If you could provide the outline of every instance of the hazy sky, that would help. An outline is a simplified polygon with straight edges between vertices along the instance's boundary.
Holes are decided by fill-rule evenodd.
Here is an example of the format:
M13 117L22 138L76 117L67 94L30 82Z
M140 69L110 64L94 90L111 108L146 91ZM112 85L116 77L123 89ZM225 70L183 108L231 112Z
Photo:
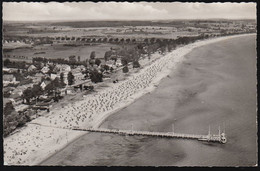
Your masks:
M3 2L3 19L6 20L22 21L57 20L127 20L166 19L196 19L219 18L236 19L245 18L256 19L256 3L209 3L211 4L203 3L182 3L178 2L168 3L150 3L146 2L136 3L121 2L123 3L113 2L101 2L97 3L89 2L72 2L60 3L56 2L44 3L29 3L25 2L21 3L11 2Z

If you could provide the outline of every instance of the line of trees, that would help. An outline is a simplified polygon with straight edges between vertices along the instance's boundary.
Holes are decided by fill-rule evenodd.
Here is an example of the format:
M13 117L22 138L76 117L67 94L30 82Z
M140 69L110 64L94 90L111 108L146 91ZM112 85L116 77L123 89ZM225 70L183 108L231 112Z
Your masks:
M80 61L80 56L78 56L78 60L76 60L76 56L71 56L70 55L69 60L62 58L56 58L52 59L41 57L34 57L32 60L33 63L48 63L48 62L56 64L61 64L74 65L78 66L76 65L87 65L86 61Z
M68 75L68 85L70 85L74 84L75 78L73 74L71 73L73 72L69 72Z
M102 72L97 70L98 69L95 69L91 70L89 74L90 76L91 81L95 83L99 82L103 82L103 76Z
M200 36L188 37L180 37L174 40L175 39L167 40L168 39L162 40L153 38L149 41L151 42L146 41L146 44L139 44L133 48L125 49L122 50L118 53L121 57L121 62L123 66L123 72L126 73L129 71L128 67L128 63L131 62L133 63L133 68L137 68L140 67L139 60L141 55L147 54L148 58L149 59L154 52L159 51L159 53L164 54L168 51L169 52L170 52L175 49L178 45L184 45L195 42L197 40L205 39L208 38L208 35L198 35ZM111 52L107 52L105 55L105 58L108 59Z
M5 59L3 63L4 66L10 68L27 69L26 68L26 64L28 64L24 61L10 61L9 59Z
M5 104L3 111L3 136L5 137L15 130L18 126L19 127L23 126L26 122L30 121L30 116L28 114L22 113L19 114L19 113L15 111L14 107L11 101Z

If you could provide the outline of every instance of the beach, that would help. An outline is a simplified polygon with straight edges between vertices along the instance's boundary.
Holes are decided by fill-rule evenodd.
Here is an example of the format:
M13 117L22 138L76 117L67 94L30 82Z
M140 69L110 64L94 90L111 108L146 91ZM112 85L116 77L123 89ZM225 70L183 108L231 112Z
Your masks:
M177 133L179 129L182 133L202 133L206 134L208 125L211 124L213 128L227 120L225 119L228 112L235 113L229 106L223 107L219 101L223 100L221 96L213 97L218 101L209 105L214 105L215 110L220 110L208 112L213 108L196 108L197 104L205 104L212 99L212 96L220 93L213 91L224 85L224 81L233 79L232 75L228 75L221 72L214 72L214 78L218 79L218 84L214 84L214 80L210 80L205 84L202 77L194 83L194 78L190 76L198 72L209 74L208 72L202 72L200 67L193 69L197 71L187 71L194 62L201 67L210 65L214 68L218 60L214 58L208 61L204 59L203 64L201 60L188 62L189 54L193 49L197 50L197 47L206 46L219 41L229 41L230 37L222 37L214 39L202 41L181 47L166 55L160 58L150 65L130 76L125 80L101 90L97 93L88 95L85 99L51 111L50 114L38 118L29 123L18 132L4 139L4 161L11 165L34 165L40 163L44 165L53 165L57 164L66 165L141 165L160 164L164 162L162 165L186 165L184 158L189 158L188 166L198 162L191 155L187 155L185 144L189 147L196 145L200 147L202 143L179 140L173 142L168 140L160 139L152 139L144 137L117 137L117 135L101 135L71 130L71 128L104 127L110 128L131 129L131 124L138 130L161 131L171 131L170 127L174 121ZM204 98L202 95L210 86L212 95ZM162 144L159 149L160 153L148 149L153 147L157 144ZM166 155L173 160L167 161L157 161L161 154L164 160ZM118 144L125 147L126 152L116 151ZM239 35L231 39L238 39L250 37L253 36ZM248 98L254 102L254 91L252 91ZM227 131L233 130L230 128L232 123L225 123ZM236 109L237 104L233 104L233 110L240 111L245 109L240 105L242 109ZM256 114L253 112L250 118L252 123L256 118ZM252 82L255 78L245 75L245 79ZM76 142L78 142L86 148L77 148ZM250 102L250 109L256 110L256 107ZM198 94L203 97L203 101L196 99ZM252 66L256 61L252 60L247 64ZM255 76L253 69L249 76ZM202 117L195 118L195 112ZM215 116L207 119L205 116L211 115ZM254 136L250 138L250 142L254 141ZM83 153L88 159L84 161ZM250 156L250 162L255 157ZM173 82L166 82L167 78ZM201 123L203 117L206 122ZM125 158L131 156L130 161ZM236 51L237 56L242 54ZM233 125L240 123L234 121ZM212 78L211 74L206 78ZM26 143L28 139L32 143ZM71 155L65 155L70 151ZM252 154L255 149L251 148ZM236 81L241 80L241 78L237 78ZM164 154L165 151L172 152ZM237 77L242 76L241 72ZM217 120L217 123L210 123ZM150 150L150 153L143 153ZM68 159L61 158L61 155ZM146 156L150 157L149 162ZM202 53L198 52L198 57ZM207 52L209 56L212 52ZM188 75L192 78L184 77ZM253 89L252 85L248 89ZM145 147L141 143L146 143ZM189 110L192 110L192 116ZM251 123L252 128L255 125ZM209 73L213 74L213 70ZM78 154L78 158L74 156ZM43 159L47 159L42 163Z

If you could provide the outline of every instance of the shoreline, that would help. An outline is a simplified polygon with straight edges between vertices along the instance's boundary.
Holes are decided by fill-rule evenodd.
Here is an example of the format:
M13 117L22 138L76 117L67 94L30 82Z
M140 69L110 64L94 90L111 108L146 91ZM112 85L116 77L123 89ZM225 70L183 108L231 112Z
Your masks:
M128 77L127 79L112 87L109 87L97 93L100 94L108 93L111 91L117 91L119 86L126 84L131 80L135 80L143 75L147 74L147 69L161 65L161 71L159 66L159 71L155 72L155 76L150 79L152 79L148 86L143 88L139 89L131 95L126 99L120 102L115 103L114 107L112 109L105 112L98 113L93 113L95 118L89 122L85 122L81 126L85 127L88 126L99 127L104 121L108 117L117 111L118 111L132 103L143 95L153 91L163 78L167 76L178 63L183 61L183 57L195 48L208 44L231 38L243 36L247 36L249 34L245 34L241 35L235 35L231 36L214 38L200 41L180 47L169 53L161 57L153 63L143 68L138 72ZM31 154L23 158L23 163L19 164L18 161L13 161L12 165L36 165L42 162L49 157L53 155L57 151L61 150L81 136L87 133L85 132L75 131L67 129L62 129L67 127L65 123L63 128L53 127L53 125L47 125L46 118L52 115L53 110L49 115L38 119L35 121L26 124L26 127L22 128L16 133L3 140L8 142L11 138L11 143L15 146L16 141L12 141L15 137L19 140L19 134L26 135L31 132L30 127L33 131L33 129L42 129L41 133L47 131L56 129L55 132L57 135L53 134L54 138L42 144L42 148L38 149L37 148L37 152L31 152ZM67 144L64 140L61 144L56 144L59 140L61 143L64 138L67 138ZM76 103L79 105L85 103L85 100L81 100L83 101ZM87 98L91 97L95 99L97 95L90 95L92 96L87 96ZM50 151L45 156L43 155L46 151L47 148ZM46 126L35 125L31 123L37 123L42 125L46 124ZM8 144L4 148L4 149L9 147L13 145ZM44 138L46 135L39 135L40 138ZM70 106L74 108L76 106L70 105ZM31 138L30 134L27 138ZM68 132L71 133L68 137ZM59 114L54 113L55 116ZM22 151L20 148L18 151ZM20 144L19 142L16 146Z
M118 108L114 107L116 108L112 111L106 114L102 117L100 121L98 121L94 127L97 128L104 122L106 118L120 110L126 107L131 104L144 95L148 93L150 93L156 89L158 87L156 87L161 81L163 79L168 75L172 72L170 71L176 66L166 66L168 67L164 68L164 71L161 71L161 75L156 77L150 84L150 86L142 90L142 92L139 92L132 96L133 97L129 99L127 103L123 103L123 104L118 106ZM224 40L237 37L252 35L253 34L244 34L242 35L235 35L223 37L221 37L210 39L200 41L180 47L181 48L184 48L190 45L192 45L194 46L190 49L188 49L188 51L184 54L179 56L182 57L183 57L189 53L195 48L213 43ZM179 49L179 48L178 48L162 57L160 58L162 58L175 52L176 53L175 51ZM198 44L197 46L195 45L196 43ZM145 68L142 69L142 70L143 71ZM173 62L172 62L173 64L175 63ZM178 62L180 62L179 60ZM148 65L147 67L149 67Z

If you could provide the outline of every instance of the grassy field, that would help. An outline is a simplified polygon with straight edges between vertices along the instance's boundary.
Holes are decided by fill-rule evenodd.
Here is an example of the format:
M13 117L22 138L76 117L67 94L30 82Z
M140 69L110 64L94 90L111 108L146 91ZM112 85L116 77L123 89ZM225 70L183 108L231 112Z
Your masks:
M4 52L4 55L8 55L13 56L13 55L18 56L27 56L29 60L33 57L37 57L56 58L64 58L68 59L68 57L72 55L79 56L81 57L81 61L86 59L89 58L92 51L95 51L96 55L96 58L103 58L106 51L109 51L111 47L120 47L119 45L109 44L97 44L89 45L75 46L77 47L71 46L64 46L60 44L56 44L58 45L49 46L51 45L46 46L42 45L31 48L15 49L8 52Z

